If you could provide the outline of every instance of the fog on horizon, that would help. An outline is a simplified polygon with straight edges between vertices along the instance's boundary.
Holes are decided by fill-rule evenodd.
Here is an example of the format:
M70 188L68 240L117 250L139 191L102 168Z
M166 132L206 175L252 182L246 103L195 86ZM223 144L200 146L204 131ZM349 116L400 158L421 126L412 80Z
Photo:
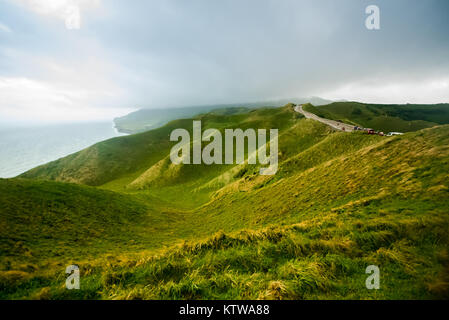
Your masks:
M421 1L417 0L355 0L340 2L329 0L311 1L279 0L217 1L198 0L192 1L173 0L136 2L97 0L0 0L0 124L30 123L34 124L109 120L140 108L156 108L248 102L315 96L333 100L343 99L379 103L430 103L449 102L449 2L442 0ZM365 26L367 5L377 5L380 10L380 30L368 30Z

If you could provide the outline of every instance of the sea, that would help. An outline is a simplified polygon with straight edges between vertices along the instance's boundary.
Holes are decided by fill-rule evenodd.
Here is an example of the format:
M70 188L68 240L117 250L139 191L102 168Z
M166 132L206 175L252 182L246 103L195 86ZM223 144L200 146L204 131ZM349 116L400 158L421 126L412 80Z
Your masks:
M126 134L116 132L112 122L96 122L94 123L75 123L59 125L33 126L4 126L0 125L0 178L9 178L14 177L35 167L74 153L101 141Z

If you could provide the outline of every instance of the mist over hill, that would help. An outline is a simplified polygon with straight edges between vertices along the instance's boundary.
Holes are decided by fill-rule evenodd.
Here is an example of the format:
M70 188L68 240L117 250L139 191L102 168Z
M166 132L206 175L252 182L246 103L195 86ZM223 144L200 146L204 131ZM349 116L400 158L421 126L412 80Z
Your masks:
M225 110L234 109L232 112L237 112L236 108L249 108L251 109L271 106L271 107L284 105L290 102L299 103L304 103L309 102L315 105L322 105L330 103L332 101L316 97L312 97L310 98L282 99L259 102L245 103L240 103L213 105L193 106L177 107L173 108L147 109L144 108L122 117L115 118L114 121L116 129L120 132L127 133L136 133L145 131L159 127L174 119L189 118L199 114L209 112L213 110L217 112Z

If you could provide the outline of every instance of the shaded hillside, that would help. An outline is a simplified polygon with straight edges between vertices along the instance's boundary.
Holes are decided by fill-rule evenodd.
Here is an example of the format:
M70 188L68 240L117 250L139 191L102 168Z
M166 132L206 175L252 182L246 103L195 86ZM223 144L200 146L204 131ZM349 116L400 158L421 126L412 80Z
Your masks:
M304 110L314 113L319 116L325 118L344 122L364 127L387 132L406 132L415 131L437 125L445 124L449 124L449 104L438 104L428 105L410 104L402 105L368 104L353 102L336 102L328 105L317 107L309 104L304 106Z
M151 206L152 201L143 202L131 196L79 185L63 183L22 179L0 179L0 265L3 269L12 261L40 263L47 259L72 260L91 258L98 253L117 252L124 250L140 250L150 247L163 241L165 229L176 220L177 214L172 212L169 217L159 209L155 210Z

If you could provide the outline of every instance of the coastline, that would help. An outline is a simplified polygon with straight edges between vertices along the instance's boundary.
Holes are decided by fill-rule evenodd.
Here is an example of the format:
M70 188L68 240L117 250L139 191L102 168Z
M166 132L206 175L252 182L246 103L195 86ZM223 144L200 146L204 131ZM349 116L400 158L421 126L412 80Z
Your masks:
M94 123L77 123L49 126L20 126L8 128L1 131L0 140L0 177L5 178L10 178L15 177L31 169L69 155L80 151L96 143L116 137L128 135L127 133L121 132L111 125L109 121Z

